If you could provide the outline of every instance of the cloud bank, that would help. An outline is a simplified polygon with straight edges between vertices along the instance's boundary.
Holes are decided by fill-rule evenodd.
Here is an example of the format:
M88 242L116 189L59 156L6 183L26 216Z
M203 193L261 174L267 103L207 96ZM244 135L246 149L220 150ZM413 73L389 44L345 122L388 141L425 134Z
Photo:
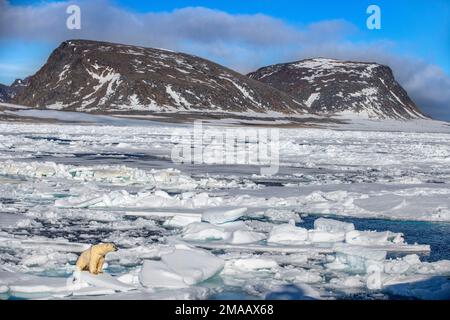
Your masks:
M145 13L135 13L118 7L108 0L48 3L32 6L13 6L4 0L0 0L0 39L13 39L50 42L55 44L68 39L91 39L153 47L160 47L189 53L204 57L227 66L243 73L249 72L268 64L291 61L317 56L342 59L378 62L389 65L400 82L423 111L436 118L450 119L450 77L440 68L417 58L400 56L392 53L396 43L385 41L355 43L348 39L357 32L359 28L343 20L321 21L300 27L290 25L281 20L262 14L249 15L231 14L221 11L198 7L178 9L171 12ZM67 30L66 25L66 7L75 3L81 7L81 30Z

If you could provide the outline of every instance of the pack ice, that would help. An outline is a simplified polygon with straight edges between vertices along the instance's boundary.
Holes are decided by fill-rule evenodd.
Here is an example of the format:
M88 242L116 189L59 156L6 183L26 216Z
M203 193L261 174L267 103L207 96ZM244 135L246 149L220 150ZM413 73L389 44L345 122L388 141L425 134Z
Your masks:
M396 124L395 131L372 122L363 125L355 122L339 128L280 128L280 172L275 176L265 176L252 166L212 164L195 166L173 163L170 159L174 134L184 134L193 128L187 124L150 123L117 127L92 123L88 125L0 122L0 297L36 299L203 299L234 296L252 298L335 299L354 297L382 298L397 297L428 299L445 299L449 297L450 261L446 260L449 241L432 238L440 245L442 258L430 259L431 248L424 239L411 244L407 234L409 223L428 223L430 237L434 226L445 226L437 222L450 222L450 138L448 126L436 127L422 119L422 132L416 132L406 123ZM114 242L120 250L107 255L104 274L97 276L75 271L74 266L79 253L97 242ZM373 228L357 228L359 222L369 219L383 219ZM397 220L395 233L382 226L388 220ZM222 121L221 128L229 125Z

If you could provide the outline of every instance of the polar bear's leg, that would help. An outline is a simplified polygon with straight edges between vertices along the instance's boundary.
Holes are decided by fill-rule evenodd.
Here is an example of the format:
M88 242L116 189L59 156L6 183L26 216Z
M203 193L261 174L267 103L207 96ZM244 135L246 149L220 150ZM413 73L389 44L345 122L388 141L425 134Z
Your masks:
M103 273L103 267L105 259L104 257L100 257L98 260L97 269L97 273Z
M92 274L98 274L97 268L99 259L102 257L97 254L91 254L90 260L89 263L89 272Z

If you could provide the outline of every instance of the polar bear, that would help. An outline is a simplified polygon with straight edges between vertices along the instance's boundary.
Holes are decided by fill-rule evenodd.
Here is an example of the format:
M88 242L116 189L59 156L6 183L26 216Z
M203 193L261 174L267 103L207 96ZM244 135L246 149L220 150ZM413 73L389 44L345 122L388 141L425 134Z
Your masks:
M103 265L105 260L105 256L107 253L117 251L117 247L111 243L102 243L95 245L91 246L88 250L86 250L81 254L76 263L77 270L82 271L88 271L93 274L103 273Z

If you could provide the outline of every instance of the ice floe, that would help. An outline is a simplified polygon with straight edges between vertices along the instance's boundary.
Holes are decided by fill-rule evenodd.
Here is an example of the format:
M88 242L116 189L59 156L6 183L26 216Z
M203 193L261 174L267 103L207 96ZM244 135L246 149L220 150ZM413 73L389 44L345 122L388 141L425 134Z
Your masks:
M213 224L221 224L234 221L238 219L244 215L247 210L247 208L240 208L228 210L219 208L215 209L210 209L204 212L202 216L202 220Z
M145 261L141 271L140 280L143 285L147 287L188 287L186 286L197 284L210 278L219 272L223 268L224 262L219 258L205 251L182 246L180 246L172 252L161 256L161 261Z
M295 224L284 224L282 225L274 226L271 231L267 240L268 243L280 244L289 245L304 244L308 239L308 230L300 227L295 226Z

